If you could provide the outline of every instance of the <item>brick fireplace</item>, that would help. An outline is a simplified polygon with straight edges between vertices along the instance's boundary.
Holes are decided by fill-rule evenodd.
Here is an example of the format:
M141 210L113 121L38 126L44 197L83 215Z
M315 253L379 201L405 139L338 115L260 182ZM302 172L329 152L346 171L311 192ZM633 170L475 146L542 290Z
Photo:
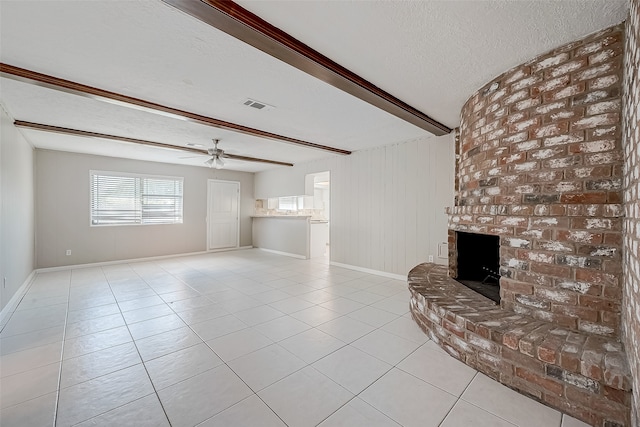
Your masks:
M500 236L500 251L502 307L576 330L617 337L620 326L621 300L622 178L621 101L623 26L617 26L549 53L512 70L490 82L467 102L463 109L460 129L457 203L450 215L450 232L463 231Z
M427 264L416 267L409 275L412 314L417 323L449 353L502 383L596 426L629 425L630 377L621 338L623 211L622 99L624 23L559 48L512 69L490 81L467 101L463 108L456 150L456 203L449 211L449 265L448 269ZM469 240L469 235L477 235L477 251L494 251L491 236L498 243L499 305L452 280L457 277L464 284L465 250L459 245Z

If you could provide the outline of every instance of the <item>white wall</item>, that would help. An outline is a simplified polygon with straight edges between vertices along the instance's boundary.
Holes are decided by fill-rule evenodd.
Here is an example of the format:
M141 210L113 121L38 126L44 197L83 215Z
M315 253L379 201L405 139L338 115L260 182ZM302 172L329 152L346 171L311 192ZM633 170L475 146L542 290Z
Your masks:
M99 262L206 251L207 179L216 179L241 182L240 225L240 246L248 246L252 244L250 216L254 209L253 184L253 173L238 172L205 168L63 152L37 149L36 154L36 201L37 205L36 226L36 264L38 268ZM89 227L89 170L128 172L184 177L184 213L183 224ZM73 252L71 256L64 255L68 248Z
M4 308L8 302L32 272L34 268L34 234L34 150L13 124L11 119L1 107L0 109L0 254L0 309ZM6 287L2 284L6 277Z
M438 263L447 264L445 259L437 259L438 242L447 242L447 217L443 208L453 205L454 151L453 135L417 140L356 152L349 156L336 156L317 161L299 164L292 168L271 170L255 174L255 187L256 199L301 194L305 192L305 175L327 170L331 171L331 261L396 274L405 275L412 267L427 260L431 254Z

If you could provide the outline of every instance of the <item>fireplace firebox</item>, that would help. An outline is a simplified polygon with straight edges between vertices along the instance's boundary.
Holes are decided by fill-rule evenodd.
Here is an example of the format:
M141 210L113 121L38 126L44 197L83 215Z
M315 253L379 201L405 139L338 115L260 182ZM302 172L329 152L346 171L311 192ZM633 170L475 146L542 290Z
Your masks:
M500 303L499 268L499 243L500 239L498 236L461 232L456 232L457 272L456 280L462 284L499 304Z

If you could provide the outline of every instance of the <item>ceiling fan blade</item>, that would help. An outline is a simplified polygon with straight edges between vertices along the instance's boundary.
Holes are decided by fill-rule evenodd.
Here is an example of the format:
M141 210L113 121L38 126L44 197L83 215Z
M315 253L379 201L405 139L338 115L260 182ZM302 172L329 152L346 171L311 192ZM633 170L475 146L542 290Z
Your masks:
M284 162L273 160L258 158L252 157L225 153L224 157L234 160L248 161L253 162L258 162L278 165L287 166L293 166L293 163Z
M207 155L206 153L202 153L201 155L195 156L178 157L178 159L185 159L200 158Z

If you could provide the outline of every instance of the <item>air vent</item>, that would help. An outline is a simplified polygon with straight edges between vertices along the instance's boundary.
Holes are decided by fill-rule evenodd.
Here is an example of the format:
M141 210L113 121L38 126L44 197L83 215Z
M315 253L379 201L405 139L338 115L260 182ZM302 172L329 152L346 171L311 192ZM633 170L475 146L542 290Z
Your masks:
M260 110L269 110L275 108L275 107L265 103L251 99L246 99L243 104L250 107Z

